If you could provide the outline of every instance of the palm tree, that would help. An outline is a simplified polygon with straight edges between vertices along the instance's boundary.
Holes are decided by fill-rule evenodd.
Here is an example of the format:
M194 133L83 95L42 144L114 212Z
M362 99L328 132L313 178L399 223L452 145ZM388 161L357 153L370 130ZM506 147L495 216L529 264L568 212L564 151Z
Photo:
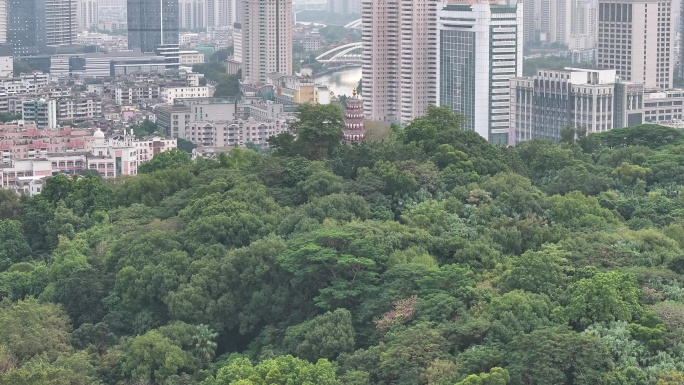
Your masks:
M218 333L215 332L206 325L201 324L196 327L196 331L193 337L193 349L195 354L201 359L207 361L213 359L217 347L217 343L213 341L218 337Z

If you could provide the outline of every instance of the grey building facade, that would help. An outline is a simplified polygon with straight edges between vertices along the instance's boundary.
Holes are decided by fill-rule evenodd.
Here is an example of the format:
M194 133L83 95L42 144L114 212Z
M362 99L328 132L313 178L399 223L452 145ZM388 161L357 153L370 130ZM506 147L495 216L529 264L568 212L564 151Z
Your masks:
M179 41L179 2L176 0L128 0L127 16L128 18L128 45L129 49L138 49L144 52L155 52L158 46L163 45L177 45Z
M46 18L45 5L45 0L9 0L8 5L8 19L7 42L13 46L15 56L26 55L37 55L46 44L45 23Z
M509 139L509 144L515 144L526 140L542 138L559 141L561 129L568 127L586 129L587 134L603 132L613 129L641 124L644 118L644 88L641 84L620 81L616 76L616 70L598 70L574 68L568 68L561 70L541 70L533 77L512 78L510 85L511 112L510 119L514 137Z

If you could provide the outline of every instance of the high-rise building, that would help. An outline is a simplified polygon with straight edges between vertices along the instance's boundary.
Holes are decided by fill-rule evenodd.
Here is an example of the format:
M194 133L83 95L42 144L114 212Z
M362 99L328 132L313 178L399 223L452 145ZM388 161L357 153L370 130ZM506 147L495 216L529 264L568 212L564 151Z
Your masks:
M592 49L595 47L597 38L596 7L590 2L586 0L575 0L572 6L572 13L570 29L570 34L565 42L570 50L577 50Z
M242 0L242 75L245 82L255 84L265 83L267 73L278 73L291 75L293 62L292 57L292 37L293 23L292 0Z
M92 27L97 25L99 21L99 7L98 0L78 0L77 7L77 14L78 26L80 30L88 30Z
M0 44L6 44L7 42L8 16L8 0L0 0Z
M425 114L428 106L437 104L437 51L438 47L437 24L437 16L440 0L363 0L362 24L363 46L362 62L364 106L366 117L371 120L397 122L406 125L412 120Z
M242 45L242 27L240 23L235 23L233 31L233 45L234 49L233 54L233 60L237 62L242 63L243 52Z
M511 135L509 144L513 145L525 140L543 138L559 141L561 129L567 127L585 129L587 134L607 131L616 128L641 124L644 118L644 102L643 85L618 81L615 70L596 70L573 68L567 68L563 70L539 70L536 76L513 78L510 85L511 103Z
M674 37L674 18L672 17L671 0L599 0L597 59L598 68L615 69L619 77L623 80L642 84L647 88L655 88L668 89L673 87L674 58L672 56Z
M327 0L327 8L328 12L332 13L343 14L361 14L362 7L361 6L361 0Z
M76 38L78 29L77 16L77 5L75 0L9 0L7 40L14 48L15 55L34 55L44 51L49 47L67 46L76 44Z
M200 0L179 0L179 20L181 29L196 31L199 30L205 30L209 25L207 20L209 12L208 7L210 1Z
M77 15L77 4L75 0L41 0L45 2L45 32L46 36L45 41L47 46L64 46L75 45L77 41L78 24Z
M536 40L536 4L537 0L523 0L524 13L523 22L524 40L523 38L524 43L532 42Z
M510 100L509 79L522 75L523 49L523 8L521 3L478 2L473 0L469 3L448 4L441 10L439 28L440 37L439 56L439 104L450 108L456 113L465 116L464 129L473 130L493 144L507 145L510 125Z
M178 0L128 0L127 7L128 29L128 43L129 49L138 49L144 52L154 52L157 47L161 45L167 45L178 44L179 40L179 4Z
M571 50L575 50L590 49L594 48L596 40L596 9L595 2L587 0L539 0L540 9L539 16L539 29L541 41L548 43L559 43L567 46ZM527 3L525 3L525 18L527 18ZM527 29L527 19L524 22Z
M14 48L14 55L34 55L39 53L41 49L45 47L45 25L46 17L44 0L9 0L7 40Z
M228 26L240 21L239 20L240 0L213 0L217 2L216 21L215 25L220 26Z

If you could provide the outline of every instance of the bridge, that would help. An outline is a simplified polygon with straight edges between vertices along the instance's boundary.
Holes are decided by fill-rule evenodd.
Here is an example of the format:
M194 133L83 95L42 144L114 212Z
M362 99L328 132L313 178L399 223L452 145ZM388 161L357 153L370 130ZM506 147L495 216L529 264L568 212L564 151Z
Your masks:
M327 5L324 1L323 3L317 2L299 2L301 3L293 4L293 10L296 11L320 11L325 10L327 9Z
M362 25L362 19L357 19L345 25L344 27L350 29L360 29Z
M317 61L326 65L335 63L348 64L361 64L362 62L361 53L362 45L361 41L356 43L351 43L336 47L321 54L316 59Z

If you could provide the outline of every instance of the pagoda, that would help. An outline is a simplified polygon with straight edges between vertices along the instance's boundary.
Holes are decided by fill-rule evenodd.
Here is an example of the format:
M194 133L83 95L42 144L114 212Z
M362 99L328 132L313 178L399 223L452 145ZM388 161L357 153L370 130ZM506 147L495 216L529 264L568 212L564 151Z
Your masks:
M344 141L348 143L357 143L362 141L365 137L364 112L363 101L358 98L356 89L354 89L352 97L347 99L346 104L346 109L344 119Z

